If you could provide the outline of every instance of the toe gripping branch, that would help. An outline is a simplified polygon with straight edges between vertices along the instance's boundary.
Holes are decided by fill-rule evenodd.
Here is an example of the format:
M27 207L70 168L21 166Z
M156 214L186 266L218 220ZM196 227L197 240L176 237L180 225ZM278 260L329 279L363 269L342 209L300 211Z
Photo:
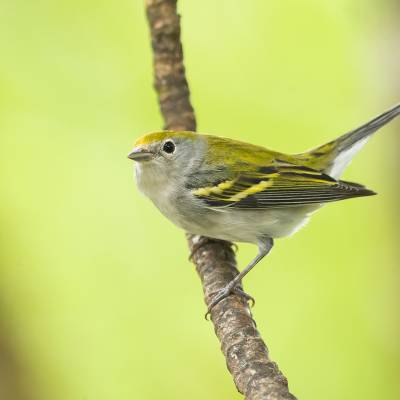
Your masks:
M252 307L254 306L255 302L254 298L245 292L243 289L240 281L235 281L234 279L238 274L235 263L232 258L232 247L236 253L238 249L237 245L233 243L217 239L200 236L195 236L191 235L191 252L189 257L189 261L194 262L199 269L199 263L202 265L203 257L207 260L209 260L208 253L210 250L214 253L216 245L220 248L223 246L225 254L218 254L223 257L222 263L226 264L226 271L224 271L224 275L230 273L233 277L229 280L230 284L222 286L217 283L221 283L221 279L215 279L215 282L211 282L210 287L220 286L212 291L205 290L205 297L208 308L205 317L208 320L212 310L225 299L232 295L235 295L242 301L250 302ZM207 270L213 268L212 265L207 267ZM226 276L224 276L222 281L226 282ZM211 263L215 262L214 258ZM217 271L215 268L213 272Z

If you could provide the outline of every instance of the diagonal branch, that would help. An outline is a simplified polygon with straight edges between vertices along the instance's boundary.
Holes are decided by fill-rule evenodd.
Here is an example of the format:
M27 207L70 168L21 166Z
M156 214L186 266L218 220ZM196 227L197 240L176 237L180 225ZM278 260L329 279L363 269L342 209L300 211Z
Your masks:
M257 329L247 304L242 298L236 295L231 295L212 309L211 316L216 334L220 341L222 350L225 356L228 368L232 375L238 391L244 394L247 400L295 400L294 396L289 393L287 380L274 362L270 360L268 350ZM150 26L154 60L155 88L157 92L160 108L165 121L165 129L178 130L196 130L196 123L194 112L189 99L190 95L183 62L182 45L180 39L180 19L176 9L177 0L145 0L148 21ZM238 273L235 258L230 243L187 234L190 249L193 253L193 260L202 282L206 305L210 302L213 293L226 286Z

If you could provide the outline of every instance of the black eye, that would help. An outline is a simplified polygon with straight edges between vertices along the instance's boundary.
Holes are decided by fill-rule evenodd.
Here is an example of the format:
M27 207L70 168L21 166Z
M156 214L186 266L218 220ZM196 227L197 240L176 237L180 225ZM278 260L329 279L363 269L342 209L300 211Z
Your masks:
M163 151L169 154L173 153L175 150L175 144L171 141L166 141L163 146Z

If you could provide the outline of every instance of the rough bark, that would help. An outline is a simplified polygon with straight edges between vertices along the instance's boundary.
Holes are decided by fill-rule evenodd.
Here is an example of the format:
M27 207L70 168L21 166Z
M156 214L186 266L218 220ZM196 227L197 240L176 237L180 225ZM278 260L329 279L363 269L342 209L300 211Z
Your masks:
M257 329L246 301L237 295L231 295L212 309L211 316L228 368L232 375L238 391L244 394L247 400L295 400L294 396L289 393L287 381L276 364L270 360L267 348ZM155 88L157 92L160 107L165 123L165 129L178 130L196 130L196 125L194 111L190 102L190 95L183 62L182 45L180 39L180 18L176 9L177 0L146 0L146 8L151 34L154 62ZM202 282L206 305L211 301L212 294L227 285L238 273L234 254L230 243L187 234L190 250L194 252L193 259Z

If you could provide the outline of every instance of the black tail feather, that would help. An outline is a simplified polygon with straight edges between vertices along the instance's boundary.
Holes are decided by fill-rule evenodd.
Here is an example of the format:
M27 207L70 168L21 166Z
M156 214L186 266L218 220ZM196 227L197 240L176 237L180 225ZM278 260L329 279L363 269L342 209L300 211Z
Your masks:
M382 114L363 125L349 132L337 139L338 147L338 151L340 152L352 146L356 143L365 138L366 138L374 133L389 122L400 114L400 103Z

